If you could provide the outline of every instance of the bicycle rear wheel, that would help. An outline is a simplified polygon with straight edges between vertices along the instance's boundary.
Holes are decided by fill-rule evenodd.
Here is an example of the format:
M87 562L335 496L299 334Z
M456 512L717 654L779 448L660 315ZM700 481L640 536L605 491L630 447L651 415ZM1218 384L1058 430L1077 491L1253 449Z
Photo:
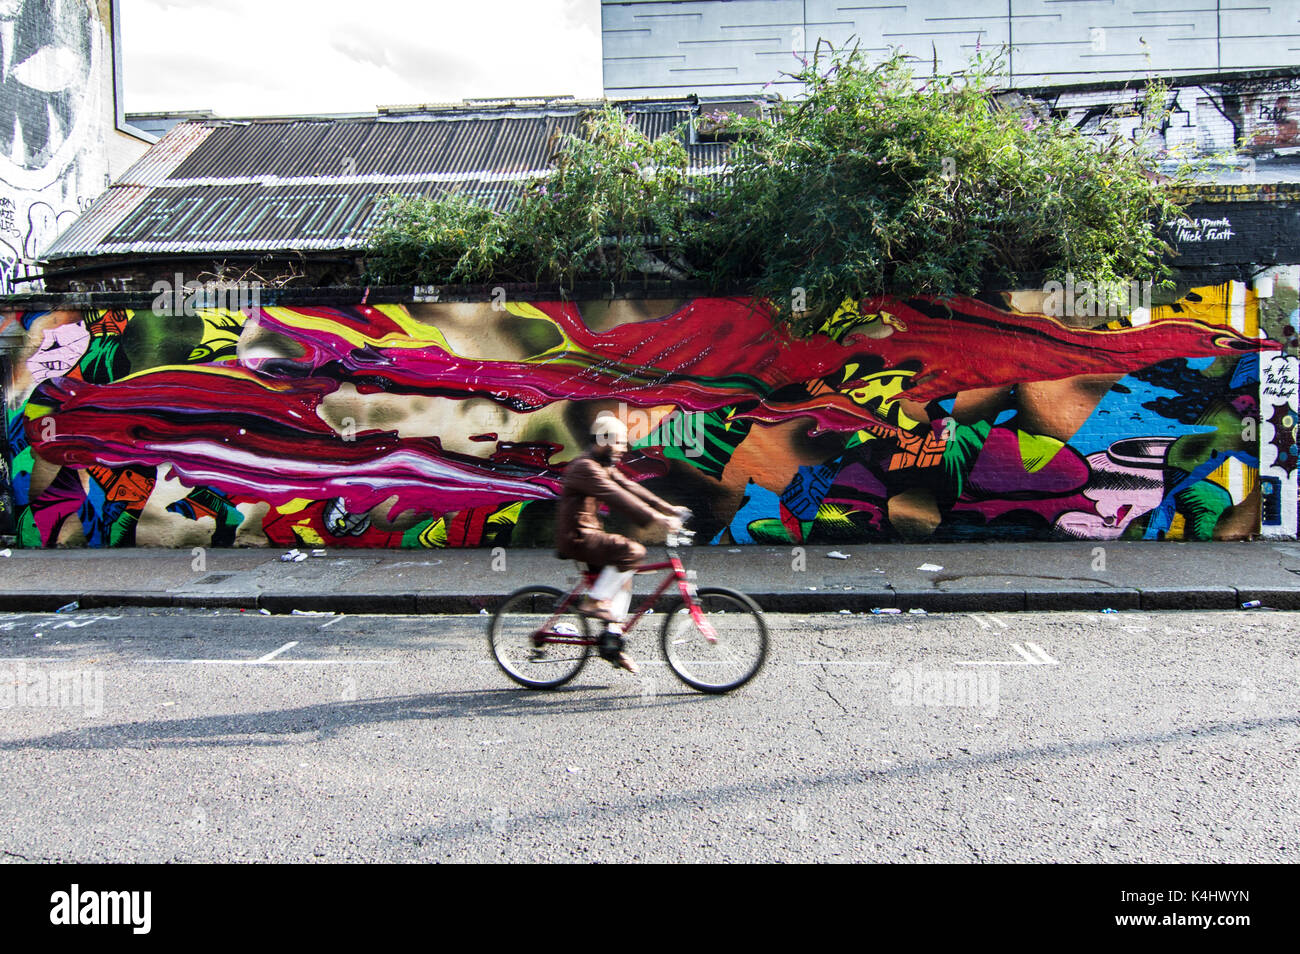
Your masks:
M767 653L768 631L761 610L750 598L738 592L723 588L700 588L697 598L705 630L698 625L685 602L680 599L665 618L661 640L665 660L676 676L692 688L708 693L723 693L736 689L752 679L761 669ZM717 640L710 640L704 631L711 627Z
M557 617L554 611L566 595L557 588L545 586L532 586L520 589L507 596L490 621L488 637L494 659L507 676L521 685L535 689L553 689L567 683L581 670L590 652L590 645L538 640L538 633L551 620L546 634L553 638L589 639L587 619L569 608Z

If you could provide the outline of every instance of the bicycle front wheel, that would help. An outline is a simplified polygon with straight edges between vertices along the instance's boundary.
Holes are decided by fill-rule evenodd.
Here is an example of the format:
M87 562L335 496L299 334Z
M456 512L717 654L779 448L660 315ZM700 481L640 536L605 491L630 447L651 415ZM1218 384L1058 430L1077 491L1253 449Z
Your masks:
M589 638L587 619L569 608L557 616L556 610L566 594L553 587L533 586L518 590L506 597L489 623L489 643L494 659L507 676L521 685L535 689L556 689L573 678L585 664L590 651L590 645L578 642ZM576 642L554 642L569 639Z
M752 679L761 669L767 653L768 632L761 610L748 596L732 590L721 588L700 588L697 599L701 614L701 623L697 623L688 606L680 599L665 619L662 634L662 648L667 664L683 682L697 690L708 693L723 693L736 689Z

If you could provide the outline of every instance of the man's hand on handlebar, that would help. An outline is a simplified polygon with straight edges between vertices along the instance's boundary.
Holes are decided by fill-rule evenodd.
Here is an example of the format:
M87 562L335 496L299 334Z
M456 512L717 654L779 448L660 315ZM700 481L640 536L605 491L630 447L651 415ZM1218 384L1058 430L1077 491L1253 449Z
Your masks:
M681 530L683 525L683 519L676 515L660 514L658 518L660 524L666 527L669 532L676 532Z

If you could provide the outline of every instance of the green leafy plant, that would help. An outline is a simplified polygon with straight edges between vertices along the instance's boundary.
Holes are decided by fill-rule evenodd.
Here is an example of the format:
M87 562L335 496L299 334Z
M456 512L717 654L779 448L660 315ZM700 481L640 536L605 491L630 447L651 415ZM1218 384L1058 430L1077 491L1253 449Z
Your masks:
M583 136L571 139L557 154L552 175L531 183L508 215L510 223L524 242L537 279L570 283L580 279L623 280L652 271L683 279L689 267L680 257L690 209L691 185L688 176L688 156L680 131L651 140L617 109L607 106L587 119Z
M549 175L530 182L511 204L497 212L463 198L390 200L375 237L369 268L378 282L622 281L647 275L702 281L716 289L746 288L771 302L780 318L798 333L814 333L842 300L885 293L944 297L1074 277L1101 289L1171 276L1161 227L1182 212L1175 191L1191 180L1192 166L1161 176L1149 140L1165 116L1166 89L1151 84L1138 107L1143 122L1135 138L1084 135L1018 95L998 91L999 58L978 56L963 73L920 80L900 54L873 65L856 48L826 51L818 53L796 74L805 95L775 103L765 116L706 116L708 124L734 137L727 175L711 179L690 172L683 129L651 140L613 106L598 111L556 152Z
M561 144L552 160L550 173L527 183L513 203L499 211L456 193L443 198L388 196L384 203L368 257L369 276L377 283L483 283L500 281L573 282L581 280L622 281L649 273L679 279L689 277L692 269L681 257L693 192L688 176L688 157L680 130L651 140L618 110L609 105L586 118L583 133Z
M919 81L900 55L872 67L856 49L813 58L795 77L805 85L806 97L778 104L770 120L737 120L742 145L733 152L731 186L720 191L702 243L715 249L709 277L751 276L756 293L771 300L798 330L812 332L842 300L884 293L950 296L1074 275L1104 289L1137 279L1168 278L1167 247L1158 228L1181 211L1169 190L1188 176L1160 177L1145 134L1134 140L1086 137L1063 121L1028 109L1019 97L996 100L997 57L978 58L965 73ZM1143 113L1147 127L1160 121L1164 93L1155 87L1147 92Z
M384 198L368 258L368 270L379 283L474 284L516 279L524 253L507 217L476 201L456 192L443 197L389 195Z

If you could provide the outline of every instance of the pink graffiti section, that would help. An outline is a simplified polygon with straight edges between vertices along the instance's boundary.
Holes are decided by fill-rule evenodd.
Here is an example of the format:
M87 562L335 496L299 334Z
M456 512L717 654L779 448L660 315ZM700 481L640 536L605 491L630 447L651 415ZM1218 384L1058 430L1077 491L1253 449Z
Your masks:
M46 383L39 399L55 409L55 426L44 430L30 421L27 434L46 459L74 467L170 464L174 475L188 486L209 486L231 496L262 500L278 506L298 499L339 498L350 511L362 512L394 498L390 519L408 510L433 512L553 497L561 475L543 455L523 456L507 445L487 459L446 452L437 438L400 438L389 432L361 434L345 441L315 413L320 401L338 384L320 379L294 380L292 384L262 379L246 371L195 367L164 369L104 386L66 379Z
M34 381L40 381L65 375L74 369L86 350L90 340L90 334L82 322L61 325L45 331L38 350L26 363Z

